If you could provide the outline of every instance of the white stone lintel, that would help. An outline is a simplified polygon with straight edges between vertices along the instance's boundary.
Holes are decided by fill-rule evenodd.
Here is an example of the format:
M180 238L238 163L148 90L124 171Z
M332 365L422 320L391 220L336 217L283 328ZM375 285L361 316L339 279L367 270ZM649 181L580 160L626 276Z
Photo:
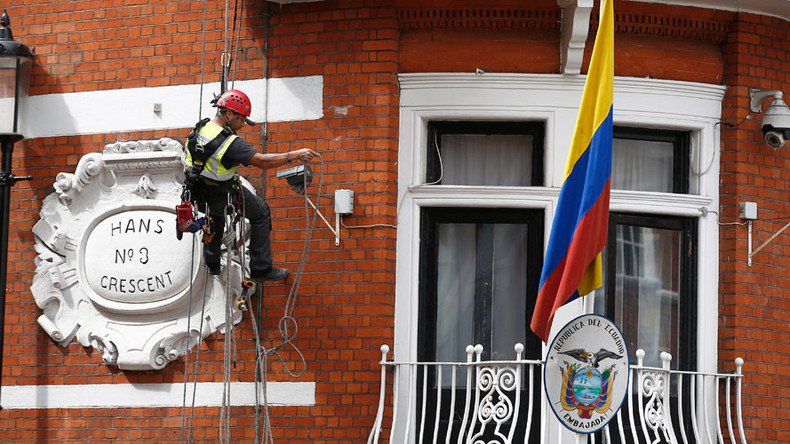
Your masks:
M29 97L24 110L26 117L21 120L30 126L21 129L26 138L36 138L69 135L93 134L192 127L202 117L213 116L214 110L210 103L214 94L219 93L219 82L198 84L135 88L38 95ZM252 101L252 119L257 122L269 122L315 120L323 118L323 76L307 76L302 77L262 79L238 81L228 86L244 91Z

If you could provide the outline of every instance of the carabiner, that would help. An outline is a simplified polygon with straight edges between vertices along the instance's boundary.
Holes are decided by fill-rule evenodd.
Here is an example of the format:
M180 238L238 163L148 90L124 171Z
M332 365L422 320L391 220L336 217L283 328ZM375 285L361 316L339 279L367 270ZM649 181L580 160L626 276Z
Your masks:
M224 215L226 217L231 217L235 212L236 211L234 205L229 203L225 208Z

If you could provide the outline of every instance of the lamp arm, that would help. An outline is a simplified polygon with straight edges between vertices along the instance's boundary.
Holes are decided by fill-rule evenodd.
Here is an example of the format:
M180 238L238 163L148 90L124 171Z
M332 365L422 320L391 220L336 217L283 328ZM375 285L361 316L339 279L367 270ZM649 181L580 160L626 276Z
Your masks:
M32 180L32 176L17 176L10 172L0 172L0 187L10 186L13 187L15 183L21 181Z

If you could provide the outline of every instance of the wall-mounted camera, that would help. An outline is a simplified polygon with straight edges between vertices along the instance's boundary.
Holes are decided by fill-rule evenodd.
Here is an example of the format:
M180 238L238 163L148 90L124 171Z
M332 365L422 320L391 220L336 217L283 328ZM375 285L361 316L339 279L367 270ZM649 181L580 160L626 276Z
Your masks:
M768 91L753 89L750 92L751 103L749 109L753 112L762 112L762 101L766 98L771 97L775 98L766 109L762 121L761 129L763 133L766 144L773 149L790 148L790 109L786 103L782 100L783 94L781 91L773 90Z
M305 188L312 182L313 176L312 170L305 164L299 165L283 170L277 172L275 176L279 179L286 179L287 182L296 194L304 194Z

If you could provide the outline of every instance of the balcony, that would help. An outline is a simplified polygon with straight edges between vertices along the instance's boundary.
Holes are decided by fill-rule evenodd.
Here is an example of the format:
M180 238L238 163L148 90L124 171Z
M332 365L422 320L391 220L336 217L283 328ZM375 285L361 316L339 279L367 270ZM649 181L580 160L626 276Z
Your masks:
M548 407L542 384L544 361L522 359L523 347L518 343L514 348L516 359L508 361L481 361L482 346L467 346L467 362L401 362L388 360L389 346L382 346L380 395L377 415L367 443L440 443L494 444L539 442L608 443L746 443L741 410L742 358L735 359L735 372L731 374L671 370L671 355L661 352L662 368L643 366L644 350L637 350L637 363L629 366L630 375L625 400L614 418L602 429L590 435L576 434L564 429Z

